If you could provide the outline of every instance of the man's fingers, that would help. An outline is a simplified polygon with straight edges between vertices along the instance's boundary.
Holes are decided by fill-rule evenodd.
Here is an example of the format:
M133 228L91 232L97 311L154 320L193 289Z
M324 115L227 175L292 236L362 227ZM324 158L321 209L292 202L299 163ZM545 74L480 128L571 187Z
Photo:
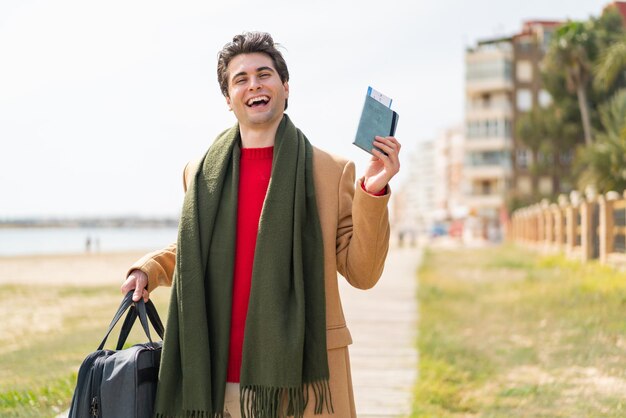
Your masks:
M375 149L373 150L379 152L375 155L381 159L383 159L383 162L386 167L389 167L389 165L395 165L398 160L398 155L396 151L392 148L380 142L376 141L374 143L376 147L385 152L382 153Z
M391 155L396 153L395 149L386 144L382 142L377 140L378 141L374 141L374 146L381 150L385 152L386 154Z
M383 137L377 136L374 145L385 152L390 158L390 162L391 162L395 165L399 165L399 154L401 146L397 139L393 137Z
M394 137L386 137L386 139L387 139L391 142L396 146L398 151L400 151L401 147L401 145L399 141Z
M122 293L125 294L134 289L132 300L136 302L143 297L147 300L149 294L146 289L148 283L148 279L147 275L143 272L139 270L132 270L134 271L130 274L122 285L121 288Z
M135 288L136 284L136 277L134 274L130 274L124 282L121 287L121 292L124 294L128 293L131 290Z
M374 144L382 144L380 145L375 145L387 152L399 153L400 145L398 141L393 137L384 137L376 136ZM383 146L387 148L383 149Z
M385 165L386 166L391 163L389 156L382 152L377 149L374 149L372 150L373 154L378 158L376 159L382 160L384 166Z
M136 279L136 283L135 290L133 296L133 301L138 302L143 296L145 301L146 299L147 301L147 290L145 289L147 285L147 277L144 276L146 275L138 274Z
M389 142L395 144L399 149L401 146L400 142L395 138L396 137L390 136L384 137L380 136L375 136L376 139L381 139Z

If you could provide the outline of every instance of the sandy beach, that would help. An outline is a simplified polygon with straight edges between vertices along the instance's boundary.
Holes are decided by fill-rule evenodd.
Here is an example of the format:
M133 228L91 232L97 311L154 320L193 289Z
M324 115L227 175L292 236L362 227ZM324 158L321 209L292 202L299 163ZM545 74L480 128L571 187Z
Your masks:
M0 323L0 364L2 355L27 346L38 337L46 341L54 334L79 326L81 322L91 324L94 330L103 330L122 297L119 288L123 282L129 266L147 252L132 251L128 252L59 255L16 256L0 257L0 315L3 319ZM165 307L169 292L159 291L154 294L153 300ZM99 317L91 318L92 312L103 312ZM96 286L105 287L95 293L91 292ZM79 313L85 312L84 317Z
M147 252L145 251L132 251L128 252L104 253L94 253L51 255L10 256L0 257L0 285L6 284L37 285L45 284L64 285L90 286L122 283L129 266Z

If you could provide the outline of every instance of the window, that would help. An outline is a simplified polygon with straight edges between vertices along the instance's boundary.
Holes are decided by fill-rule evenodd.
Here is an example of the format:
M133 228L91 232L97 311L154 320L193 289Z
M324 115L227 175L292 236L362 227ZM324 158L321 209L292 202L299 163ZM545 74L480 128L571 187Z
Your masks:
M493 60L472 62L468 63L467 67L466 80L472 80L501 79L511 80L512 68L512 64L510 60L502 58L492 59Z
M560 163L564 165L569 165L572 163L573 159L573 150L569 149L571 150L563 151L559 153Z
M527 195L531 194L532 190L532 183L530 177L526 176L522 176L524 177L519 177L517 180L517 188L519 193L523 195Z
M533 39L529 36L524 36L517 39L517 43L518 51L524 53L528 53L532 51L533 43Z
M552 193L553 183L551 178L549 177L542 177L539 181L539 192L544 195L548 195Z
M509 167L510 163L506 151L482 151L480 152L471 152L466 155L466 165L471 166L494 166Z
M508 82L508 80L512 80L512 63L510 60L506 60L504 63L504 77Z
M481 194L486 195L492 194L491 193L491 182L487 180L483 180L481 183Z
M547 51L549 48L550 43L552 39L552 31L546 30L543 35L542 44L542 48L543 52Z
M499 119L498 122L497 137L500 138L508 139L511 137L510 132L510 121L507 119Z
M516 103L517 101L517 109L524 112L529 111L532 107L532 92L528 89L519 89L517 92Z
M512 138L512 124L511 120L507 119L505 119L505 138Z
M489 119L488 118L485 122L484 127L484 136L488 138L492 136L492 131L493 121Z
M466 121L466 137L469 139L485 139L489 138L508 139L512 138L512 122L508 119L482 119L484 120L472 121Z
M516 164L518 168L528 168L528 167L530 163L530 154L529 156L530 152L529 150L522 149L518 149L516 152Z
M516 72L517 80L521 82L531 82L533 78L533 70L531 61L527 60L521 60L517 62L516 68Z
M541 107L544 108L549 107L552 102L552 98L549 92L544 89L541 89L538 95L538 102Z

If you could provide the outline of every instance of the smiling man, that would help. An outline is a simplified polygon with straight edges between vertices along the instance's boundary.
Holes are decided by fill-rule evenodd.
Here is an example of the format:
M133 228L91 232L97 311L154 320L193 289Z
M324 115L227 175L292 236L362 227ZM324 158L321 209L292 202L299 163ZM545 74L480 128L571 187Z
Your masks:
M390 195L388 182L399 170L400 143L393 137L376 137L374 155L355 188L355 164L314 147L285 113L289 98L288 68L269 33L253 32L235 36L218 54L218 80L228 106L238 121L233 127L221 133L199 161L188 164L184 172L185 195L177 244L147 255L132 266L121 292L135 289L134 300L145 299L158 285L173 285L164 343L155 411L157 417L186 417L190 416L247 418L310 417L356 418L348 352L351 340L340 302L337 279L337 271L354 286L365 290L375 285L381 275L388 248L389 232L387 205Z

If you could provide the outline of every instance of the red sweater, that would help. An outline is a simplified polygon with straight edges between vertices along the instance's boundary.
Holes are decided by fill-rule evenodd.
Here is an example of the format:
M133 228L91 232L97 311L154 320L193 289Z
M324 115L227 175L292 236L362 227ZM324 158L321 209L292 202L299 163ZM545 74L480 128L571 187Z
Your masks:
M236 240L231 319L230 342L227 376L227 382L240 383L240 373L242 357L242 347L251 286L252 272L259 220L271 175L273 152L273 146L264 148L241 148L241 156L239 177Z

